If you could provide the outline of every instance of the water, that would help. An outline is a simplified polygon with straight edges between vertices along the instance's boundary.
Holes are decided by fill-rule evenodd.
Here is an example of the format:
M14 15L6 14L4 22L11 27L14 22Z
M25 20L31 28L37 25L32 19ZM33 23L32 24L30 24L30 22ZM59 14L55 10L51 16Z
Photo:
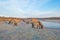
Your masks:
M41 23L45 26L43 27L54 28L60 28L60 23L53 22L41 21Z

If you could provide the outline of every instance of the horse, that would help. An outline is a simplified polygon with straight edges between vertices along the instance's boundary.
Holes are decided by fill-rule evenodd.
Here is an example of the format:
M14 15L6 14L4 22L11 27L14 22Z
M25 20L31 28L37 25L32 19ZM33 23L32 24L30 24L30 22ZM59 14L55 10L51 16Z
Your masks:
M22 20L12 19L11 19L8 24L12 24L16 26L18 25L18 23Z
M43 29L43 26L40 21L36 21L38 22L32 22L32 28L36 28L39 29L37 28L41 29L39 28Z
M38 19L34 18L31 19L23 20L26 24L32 24L32 28L36 28L39 29L37 28L41 29L39 28L43 29L44 28L42 24Z

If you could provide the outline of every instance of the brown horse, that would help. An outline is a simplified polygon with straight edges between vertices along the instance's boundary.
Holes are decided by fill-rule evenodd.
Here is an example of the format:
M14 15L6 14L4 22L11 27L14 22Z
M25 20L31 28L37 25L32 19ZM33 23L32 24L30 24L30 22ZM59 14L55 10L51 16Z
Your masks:
M12 19L11 19L8 24L12 24L16 26L18 25L18 23L22 20Z
M41 29L39 28L43 29L43 26L40 21L38 21L33 23L32 24L32 28L36 28L39 29L37 28Z
M41 29L39 28L43 29L43 26L41 22L34 18L30 21L32 21L32 28L38 28Z

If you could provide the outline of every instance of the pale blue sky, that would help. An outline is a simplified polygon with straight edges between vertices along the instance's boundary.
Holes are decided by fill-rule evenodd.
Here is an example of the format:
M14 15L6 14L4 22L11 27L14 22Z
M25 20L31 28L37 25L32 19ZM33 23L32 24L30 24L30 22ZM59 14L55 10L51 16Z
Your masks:
M60 17L60 0L0 0L0 16L7 16L20 17Z

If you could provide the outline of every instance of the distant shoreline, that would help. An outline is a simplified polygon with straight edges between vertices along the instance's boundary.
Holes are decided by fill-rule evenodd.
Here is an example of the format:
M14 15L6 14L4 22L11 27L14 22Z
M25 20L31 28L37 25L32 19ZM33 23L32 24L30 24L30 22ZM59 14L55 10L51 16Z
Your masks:
M60 23L60 20L41 20L44 21L51 22Z
M38 20L47 21L47 22L56 22L56 23L60 23L60 17L37 18ZM0 19L18 19L19 20L19 19L26 19L26 18L17 18L17 17L0 17ZM31 18L27 18L27 19L31 19ZM32 17L33 18L33 17Z

